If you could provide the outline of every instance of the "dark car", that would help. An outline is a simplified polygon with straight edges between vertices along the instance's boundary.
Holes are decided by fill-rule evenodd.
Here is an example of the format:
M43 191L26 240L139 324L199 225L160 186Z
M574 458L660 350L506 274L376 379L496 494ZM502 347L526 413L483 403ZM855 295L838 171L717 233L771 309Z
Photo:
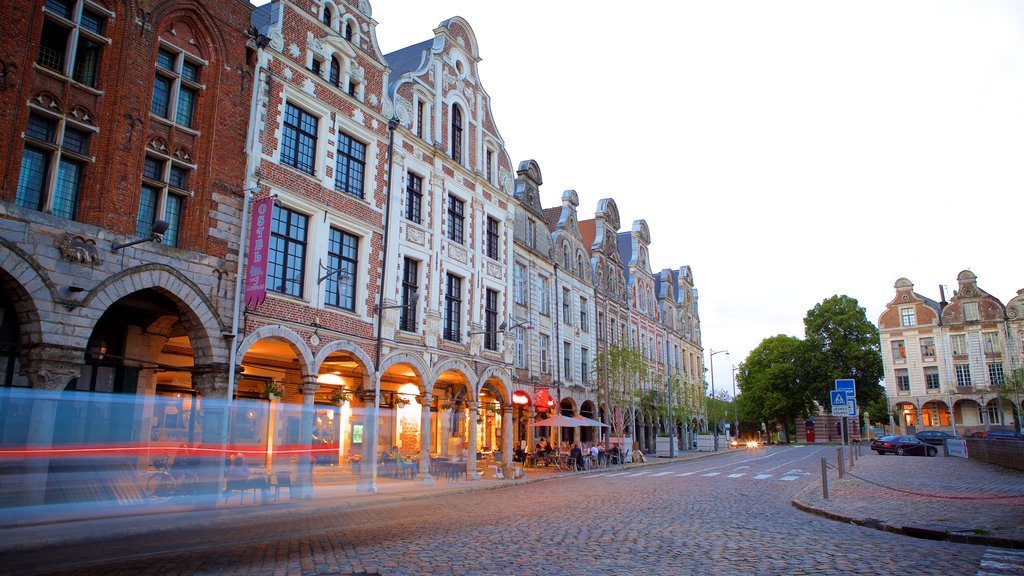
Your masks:
M939 430L927 430L919 432L915 436L916 438L929 444L937 446L943 446L946 439L954 439L956 436L945 431Z
M984 432L981 437L987 439L996 439L1019 440L1024 440L1024 436L1020 433L1011 430L995 429Z
M892 453L899 456L906 455L936 456L938 452L937 448L926 443L911 436L886 436L872 440L871 449L875 451L880 455L888 453Z

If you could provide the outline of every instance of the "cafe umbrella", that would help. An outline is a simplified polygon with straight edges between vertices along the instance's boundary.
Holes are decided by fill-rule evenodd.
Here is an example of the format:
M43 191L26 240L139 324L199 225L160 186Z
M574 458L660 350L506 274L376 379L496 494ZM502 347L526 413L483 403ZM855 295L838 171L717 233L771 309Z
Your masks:
M565 427L574 428L582 426L581 422L572 418L559 414L529 424L530 427L554 427L561 428ZM555 438L554 433L551 437ZM557 451L557 443L555 447Z

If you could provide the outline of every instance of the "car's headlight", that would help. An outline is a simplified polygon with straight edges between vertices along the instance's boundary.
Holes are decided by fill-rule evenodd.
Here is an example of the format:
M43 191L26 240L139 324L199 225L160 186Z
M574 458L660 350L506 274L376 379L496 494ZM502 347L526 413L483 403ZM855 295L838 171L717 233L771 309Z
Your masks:
M754 440L751 440L746 443L747 448L757 448L759 444L758 443L758 442Z

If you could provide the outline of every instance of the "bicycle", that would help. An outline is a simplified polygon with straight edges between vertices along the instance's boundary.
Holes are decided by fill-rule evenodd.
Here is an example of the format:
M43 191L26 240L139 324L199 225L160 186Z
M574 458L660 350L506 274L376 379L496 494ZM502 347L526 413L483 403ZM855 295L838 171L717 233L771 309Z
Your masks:
M191 496L197 494L198 482L198 476L188 468L180 466L173 469L167 465L168 460L166 456L153 458L152 464L156 471L150 475L146 483L146 493L152 497Z

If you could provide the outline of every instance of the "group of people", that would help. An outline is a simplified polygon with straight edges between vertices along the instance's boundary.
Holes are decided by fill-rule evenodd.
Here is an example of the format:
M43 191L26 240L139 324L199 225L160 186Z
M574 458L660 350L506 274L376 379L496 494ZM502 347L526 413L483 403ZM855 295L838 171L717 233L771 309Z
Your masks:
M575 442L570 445L568 442L562 442L560 446L556 446L543 437L535 446L534 458L538 461L542 461L554 455L567 455L577 470L587 470L597 466L606 466L611 463L619 463L624 455L617 444L613 444L609 450L605 451L605 446L601 443L589 442L591 443ZM515 451L517 461L526 462L529 456L520 449ZM642 461L643 455L635 446L631 458L635 461Z

